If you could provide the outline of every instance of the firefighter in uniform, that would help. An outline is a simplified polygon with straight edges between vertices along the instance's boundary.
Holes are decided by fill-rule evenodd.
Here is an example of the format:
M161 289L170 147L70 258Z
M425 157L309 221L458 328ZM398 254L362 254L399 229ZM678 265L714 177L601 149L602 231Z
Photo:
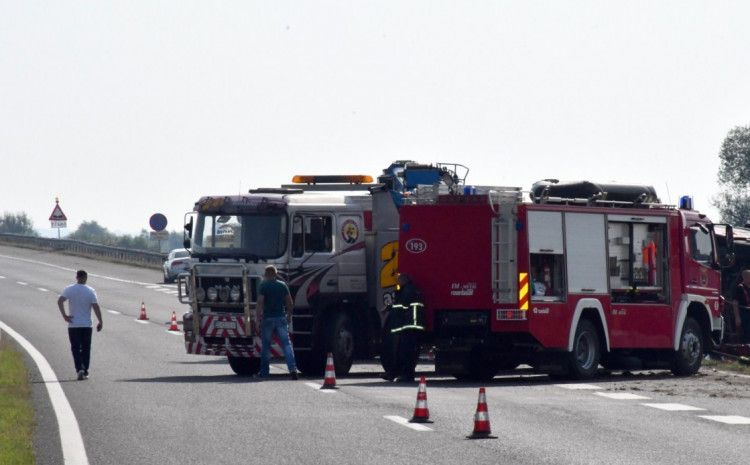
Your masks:
M397 279L398 288L395 294L394 303L391 308L391 331L393 339L393 347L395 351L393 355L393 365L390 372L384 373L383 378L389 381L410 382L414 381L414 373L418 356L418 339L420 334L424 329L424 311L421 294L408 275L401 273Z

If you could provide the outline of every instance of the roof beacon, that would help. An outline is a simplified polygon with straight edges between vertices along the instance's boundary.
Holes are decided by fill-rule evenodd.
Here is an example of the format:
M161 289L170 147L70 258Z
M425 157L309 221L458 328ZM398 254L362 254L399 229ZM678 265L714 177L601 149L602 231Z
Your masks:
M693 209L693 200L691 196L682 196L680 199L680 209L691 210Z

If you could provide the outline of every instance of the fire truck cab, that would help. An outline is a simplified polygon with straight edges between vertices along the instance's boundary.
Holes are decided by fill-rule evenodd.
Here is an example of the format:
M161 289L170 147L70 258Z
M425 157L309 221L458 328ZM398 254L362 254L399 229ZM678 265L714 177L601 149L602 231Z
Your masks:
M434 347L436 370L460 378L491 379L498 371L527 363L538 371L581 379L594 376L600 364L607 368L665 367L680 375L696 373L710 344L719 344L723 331L720 257L710 219L694 210L686 197L679 208L661 204L650 186L587 183L561 183L550 180L535 184L530 193L531 202L524 202L521 188L491 187L467 187L458 195L418 194L400 210L400 272L408 273L425 298L426 326L422 344Z

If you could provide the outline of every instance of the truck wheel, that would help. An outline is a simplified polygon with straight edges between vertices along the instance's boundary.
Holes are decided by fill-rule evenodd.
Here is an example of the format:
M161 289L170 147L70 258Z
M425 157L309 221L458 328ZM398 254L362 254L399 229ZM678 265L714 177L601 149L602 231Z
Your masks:
M240 376L250 376L256 373L260 370L260 358L248 358L240 357L228 356L228 361L230 366L235 373Z
M587 379L592 377L596 374L601 356L601 349L598 331L595 325L590 321L586 319L580 320L576 330L572 352L569 354L570 362L570 373L573 378L578 379Z
M346 313L341 312L334 316L334 323L331 328L328 347L330 347L330 351L333 355L334 365L336 375L346 375L350 370L353 363L354 353L354 333L352 328L350 319Z
M297 368L300 371L304 374L313 376L318 375L323 375L324 373L326 361L326 354L323 354L316 350L295 351L295 360Z
M675 353L675 357L672 370L675 375L682 376L688 376L696 373L700 368L702 362L704 349L703 338L703 334L699 325L693 318L689 317L685 319L679 343L678 349Z

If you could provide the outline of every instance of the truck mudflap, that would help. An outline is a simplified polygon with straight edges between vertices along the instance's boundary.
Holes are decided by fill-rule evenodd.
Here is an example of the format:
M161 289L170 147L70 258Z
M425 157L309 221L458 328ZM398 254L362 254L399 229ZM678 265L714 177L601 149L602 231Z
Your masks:
M189 331L185 331L185 345L187 354L242 357L247 358L259 358L261 353L261 337L250 335L243 315L201 315L199 329L200 334L196 337ZM271 346L271 356L274 358L283 356L283 349L274 335Z

